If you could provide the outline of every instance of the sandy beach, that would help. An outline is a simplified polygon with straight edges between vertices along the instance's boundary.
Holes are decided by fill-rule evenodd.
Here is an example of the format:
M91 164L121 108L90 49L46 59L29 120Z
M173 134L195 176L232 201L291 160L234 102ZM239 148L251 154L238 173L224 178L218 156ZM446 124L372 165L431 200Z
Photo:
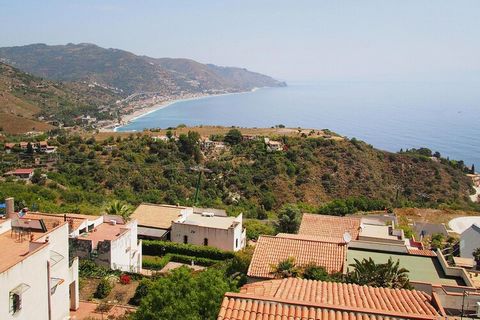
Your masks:
M236 92L216 94L199 94L194 96L169 100L147 107L137 109L133 112L129 114L122 115L121 119L121 123L112 124L99 129L100 132L104 132L117 131L117 128L124 126L133 121L137 119L145 116L156 111L167 107L178 102L188 101L202 99L210 97L224 96L228 95L241 94L253 92L257 91L260 88L254 88L249 91L240 92Z

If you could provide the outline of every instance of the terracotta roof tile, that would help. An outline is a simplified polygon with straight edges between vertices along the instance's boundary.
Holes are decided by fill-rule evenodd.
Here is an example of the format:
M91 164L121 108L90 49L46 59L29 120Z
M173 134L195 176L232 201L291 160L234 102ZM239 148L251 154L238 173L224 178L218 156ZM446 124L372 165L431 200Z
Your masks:
M345 243L343 239L343 237L336 237L320 236L312 235L296 234L280 233L275 236L277 237L287 238L296 239L300 239L307 240L324 242L339 243Z
M268 297L292 302L311 303L317 303L334 307L337 305L348 307L389 312L394 312L423 315L438 315L437 311L430 302L431 297L420 291L399 289L377 288L352 284L328 282L300 279L301 278L286 278L259 282L245 285L241 288L240 293L253 296L256 298Z
M346 231L351 234L353 240L358 238L361 221L359 217L343 217L304 213L298 234L317 236L330 237L343 239L343 235Z
M425 250L417 249L408 249L408 253L412 255L426 256L431 257L435 257L437 256L435 252L431 250L423 249Z
M247 275L251 277L266 278L273 278L271 271L272 266L290 257L294 257L297 265L301 266L312 262L327 269L329 273L342 272L346 258L346 245L332 242L324 242L317 240L309 240L293 238L265 236L261 236L258 240Z

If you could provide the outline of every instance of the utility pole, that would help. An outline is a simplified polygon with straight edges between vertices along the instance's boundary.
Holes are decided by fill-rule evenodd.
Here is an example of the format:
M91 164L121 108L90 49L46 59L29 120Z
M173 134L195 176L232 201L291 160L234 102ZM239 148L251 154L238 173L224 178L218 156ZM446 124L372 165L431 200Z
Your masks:
M194 198L194 202L193 206L195 207L197 203L198 199L200 186L202 174L203 172L207 173L211 173L213 171L209 169L202 166L196 165L198 166L190 167L190 171L191 170L195 172L198 172L198 175L196 187Z

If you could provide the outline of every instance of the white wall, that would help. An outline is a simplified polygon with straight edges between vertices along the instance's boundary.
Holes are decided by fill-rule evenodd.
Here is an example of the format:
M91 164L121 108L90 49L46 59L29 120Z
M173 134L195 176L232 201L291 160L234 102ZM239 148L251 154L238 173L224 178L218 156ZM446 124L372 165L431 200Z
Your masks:
M130 272L140 272L142 267L141 265L142 257L141 258L142 253L140 245L142 244L138 242L137 231L137 220L132 220L126 227L127 231L118 238L112 241L111 240L110 264L112 269L117 269Z
M68 224L65 224L50 232L35 242L29 244L32 250L37 249L37 251L13 267L0 274L0 319L23 319L27 320L34 319L48 319L48 310L49 284L48 273L49 263L53 264L51 260L51 254L52 250L64 257L56 264L50 266L50 277L60 278L65 281L58 286L55 292L51 297L51 320L62 320L69 316L70 305L69 294L69 286L72 281L78 281L78 263L76 268L69 268L68 244ZM9 306L10 300L9 295L10 291L22 283L26 284L31 287L21 295L22 303L22 309L12 315ZM48 238L48 243L42 243Z
M460 243L460 256L466 258L473 258L473 254L472 254L475 249L480 248L480 234L479 232L475 230L476 226L471 226L471 227L467 229L461 234Z
M184 243L184 236L188 236L188 243L201 246L204 245L204 240L208 238L208 246L215 247L223 250L236 251L243 249L246 244L246 233L242 225L242 216L241 214L234 220L239 222L234 228L232 227L227 229L213 228L190 224L186 224L179 222L174 222L172 225L171 238L171 242ZM236 240L238 240L238 246L236 246Z

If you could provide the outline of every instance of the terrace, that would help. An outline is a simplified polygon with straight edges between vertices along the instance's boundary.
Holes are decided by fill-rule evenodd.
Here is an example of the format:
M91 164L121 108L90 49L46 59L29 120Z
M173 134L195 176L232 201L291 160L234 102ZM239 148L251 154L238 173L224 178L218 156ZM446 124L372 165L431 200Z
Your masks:
M463 279L446 275L439 261L438 257L429 257L414 255L403 254L384 252L365 250L360 250L349 248L347 255L347 261L348 265L353 264L355 259L359 260L371 258L377 263L386 263L390 257L395 261L400 260L400 266L409 270L409 277L412 282L425 282L434 284L460 286L465 286Z

